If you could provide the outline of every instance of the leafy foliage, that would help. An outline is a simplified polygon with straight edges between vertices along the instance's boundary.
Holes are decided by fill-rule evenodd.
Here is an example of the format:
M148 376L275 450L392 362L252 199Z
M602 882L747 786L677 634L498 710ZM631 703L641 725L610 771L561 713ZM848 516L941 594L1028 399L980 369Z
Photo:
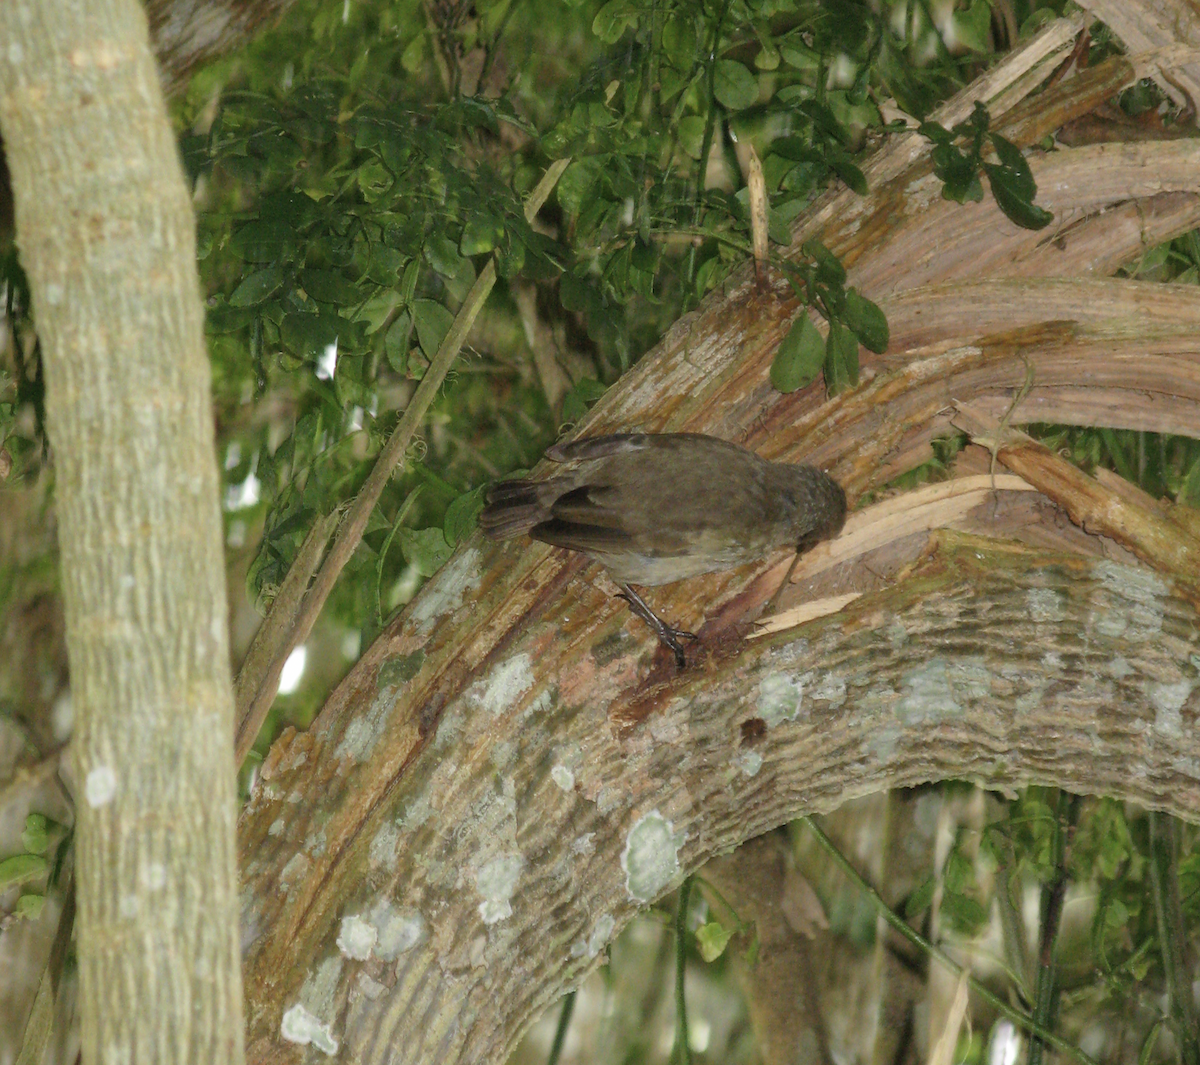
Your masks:
M983 193L979 172L986 173L996 203L1009 219L1021 227L1034 230L1044 228L1053 218L1051 213L1035 205L1036 185L1027 162L1019 149L999 134L988 131L990 117L985 106L977 101L972 116L949 130L930 120L921 124L919 131L933 143L932 160L935 173L944 182L943 197L961 203L982 201ZM984 161L983 155L985 140L990 142L998 162ZM959 138L967 141L965 149L957 146Z

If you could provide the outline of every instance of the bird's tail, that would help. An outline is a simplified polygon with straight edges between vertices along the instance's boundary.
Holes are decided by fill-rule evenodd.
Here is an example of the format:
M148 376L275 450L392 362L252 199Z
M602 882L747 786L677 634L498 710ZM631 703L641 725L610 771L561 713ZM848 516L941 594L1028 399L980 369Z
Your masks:
M547 518L549 509L539 490L544 488L544 483L519 479L500 482L490 487L486 493L486 504L479 516L479 526L487 538L494 540L508 539L528 533L533 527Z

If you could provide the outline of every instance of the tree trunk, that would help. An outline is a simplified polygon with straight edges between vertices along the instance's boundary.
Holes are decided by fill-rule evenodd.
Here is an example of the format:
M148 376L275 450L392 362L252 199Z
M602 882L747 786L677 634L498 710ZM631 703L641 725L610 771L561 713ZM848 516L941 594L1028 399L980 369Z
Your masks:
M4 47L0 49L0 120L12 173L22 261L29 275L47 379L47 422L55 457L63 587L75 722L74 757L77 785L78 945L84 1061L238 1062L243 1059L233 831L236 806L221 516L192 212L149 43L144 11L135 0L10 0L4 11Z
M603 947L633 914L711 857L792 818L883 789L954 777L1006 791L1034 781L1127 798L1189 818L1200 817L1200 691L1195 680L1200 624L1188 575L1154 572L1113 542L1082 532L1021 480L985 477L865 510L837 543L812 552L800 587L823 602L823 616L761 640L743 639L789 560L654 589L654 605L673 622L700 633L699 647L681 674L586 560L543 546L466 544L362 658L306 734L286 733L271 751L240 825L244 869L248 1043L253 1061L298 1061L307 1043L347 1061L500 1062L535 1015L597 964ZM677 325L591 413L588 432L627 427L705 431L743 442L771 458L816 458L858 499L925 459L961 400L1019 420L1059 409L1100 424L1197 426L1200 303L1195 290L1116 281L1020 281L1114 267L1200 218L1200 151L1193 142L1075 148L1030 158L1045 201L1072 227L1049 237L1012 226L991 201L965 207L943 202L919 140L899 136L867 168L871 195L829 194L797 225L795 246L816 235L851 265L851 282L889 305L893 343L884 357L865 358L861 387L827 402L820 386L782 397L768 385L769 362L799 309L788 288L757 289L746 271ZM976 93L1000 116L1059 63L1079 23L1059 22L942 111L947 124L968 114ZM1124 60L1079 77L998 124L1027 145L1140 75ZM944 523L1026 540L1025 544L927 530ZM1189 545L1188 523L1172 510L1154 519ZM989 469L969 447L964 473Z

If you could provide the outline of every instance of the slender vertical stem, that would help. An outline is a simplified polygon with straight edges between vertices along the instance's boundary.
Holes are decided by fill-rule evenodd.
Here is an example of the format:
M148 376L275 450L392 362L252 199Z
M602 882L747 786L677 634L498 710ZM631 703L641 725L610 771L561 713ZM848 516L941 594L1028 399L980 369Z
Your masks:
M1177 822L1165 814L1151 812L1149 816L1150 832L1150 869L1162 962L1165 974L1168 999L1168 1010L1179 1046L1180 1058L1183 1065L1200 1065L1200 1037L1197 1033L1198 1023L1192 999L1191 961L1188 957L1188 939L1179 894L1177 860Z
M708 159L713 139L716 116L715 83L716 52L720 39L721 31L731 0L725 0L714 26L708 53L708 68L706 81L707 113L697 172L697 185L692 217L692 228L699 227L702 210ZM689 291L694 283L696 248L694 243L688 251L686 272L687 286Z
M1052 1030L1057 1009L1059 989L1056 984L1056 969L1055 954L1066 890L1069 881L1068 866L1071 845L1077 820L1080 798L1065 792L1059 792L1054 843L1055 874L1053 879L1043 887L1041 911L1042 915L1038 965L1034 995L1034 1021L1043 1029ZM1029 1065L1042 1065L1046 1043L1043 1038L1036 1036L1029 1041Z
M563 997L562 1004L553 1042L548 1059L547 1065L557 1065L563 1048L575 1004L576 992L572 991Z
M686 1011L685 982L688 906L692 884L692 877L686 878L680 888L675 921L675 949L676 955L675 988L676 1021L675 1036L675 1044L671 1059L679 1065L690 1065L690 1052Z

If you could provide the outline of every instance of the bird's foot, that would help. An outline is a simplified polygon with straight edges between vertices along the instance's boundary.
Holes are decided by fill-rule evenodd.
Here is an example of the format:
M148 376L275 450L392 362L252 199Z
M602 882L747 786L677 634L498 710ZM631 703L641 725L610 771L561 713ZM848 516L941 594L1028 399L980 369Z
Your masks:
M673 652L678 670L682 671L686 665L686 656L681 640L698 640L698 636L692 632L676 628L657 616L641 596L628 585L620 584L621 590L617 595L628 603L632 612L648 624L660 641Z

